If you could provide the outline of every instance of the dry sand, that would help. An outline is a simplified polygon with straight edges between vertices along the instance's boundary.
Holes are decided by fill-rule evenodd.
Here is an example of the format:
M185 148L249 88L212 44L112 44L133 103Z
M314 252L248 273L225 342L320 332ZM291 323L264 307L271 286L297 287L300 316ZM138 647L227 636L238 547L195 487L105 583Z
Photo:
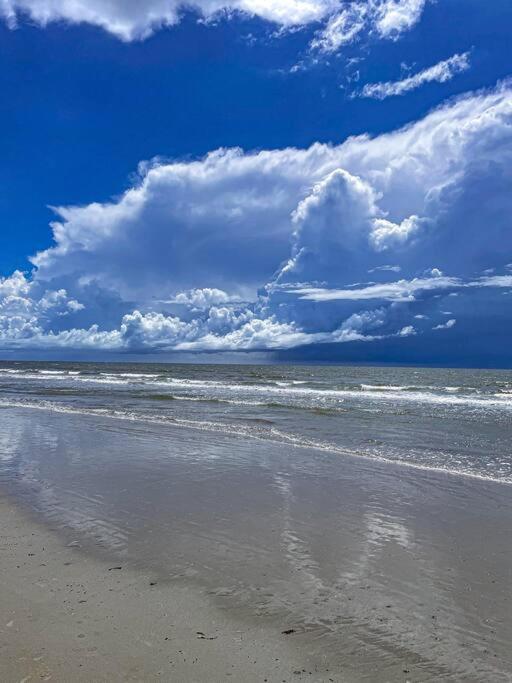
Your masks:
M287 635L258 625L235 621L211 604L191 587L154 583L154 577L123 568L119 569L83 554L77 546L67 547L50 531L40 526L7 500L1 499L0 516L2 523L0 566L0 682L7 683L47 681L239 681L343 680L332 672L319 670L319 662L310 661L302 648L289 642L296 634Z

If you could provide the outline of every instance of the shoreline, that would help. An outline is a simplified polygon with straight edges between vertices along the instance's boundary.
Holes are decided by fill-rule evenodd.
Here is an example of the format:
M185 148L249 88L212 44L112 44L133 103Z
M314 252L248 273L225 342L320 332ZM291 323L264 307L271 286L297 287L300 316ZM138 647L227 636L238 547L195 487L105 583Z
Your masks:
M147 417L118 414L112 414L92 410L63 407L56 405L49 406L11 401L6 401L0 404L0 409L10 409L31 410L68 415L80 415L112 420L188 430L201 433L221 434L234 440L245 438L264 443L329 454L341 458L353 459L410 469L429 474L469 479L493 485L512 486L512 479L502 479L482 474L427 465L411 461L390 458L378 455L371 455L321 442L310 442L274 439L244 432L237 432L215 428L226 426L221 423L214 426L201 426L201 421L194 425L191 420L188 423L155 418L151 419Z

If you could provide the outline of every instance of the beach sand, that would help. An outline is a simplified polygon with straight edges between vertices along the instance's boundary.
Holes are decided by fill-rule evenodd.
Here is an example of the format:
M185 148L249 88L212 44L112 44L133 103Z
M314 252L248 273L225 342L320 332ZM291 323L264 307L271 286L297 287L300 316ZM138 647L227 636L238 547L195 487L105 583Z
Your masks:
M353 682L438 681L512 681L512 575L512 488L508 485L360 459L189 430L134 424L93 416L71 416L19 409L2 412L3 433L12 450L5 450L0 513L2 524L0 563L0 680L6 683L27 681L258 681L272 683L301 680Z
M341 679L317 668L319 664L288 642L291 636L258 624L234 620L226 613L212 605L193 587L157 583L156 577L86 556L77 546L65 546L56 535L41 526L11 503L2 498L0 502L0 517L2 524L0 566L0 680L4 683L39 681L243 681L334 680Z

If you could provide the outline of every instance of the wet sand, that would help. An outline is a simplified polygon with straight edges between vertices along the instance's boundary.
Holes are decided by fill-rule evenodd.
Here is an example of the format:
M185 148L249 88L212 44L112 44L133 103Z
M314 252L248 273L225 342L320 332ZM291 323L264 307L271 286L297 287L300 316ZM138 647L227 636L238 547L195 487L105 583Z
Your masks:
M510 486L360 459L209 433L89 416L14 409L2 411L2 463L0 470L2 536L0 602L0 680L110 681L114 680L265 681L508 681L512 679L511 539L512 490Z

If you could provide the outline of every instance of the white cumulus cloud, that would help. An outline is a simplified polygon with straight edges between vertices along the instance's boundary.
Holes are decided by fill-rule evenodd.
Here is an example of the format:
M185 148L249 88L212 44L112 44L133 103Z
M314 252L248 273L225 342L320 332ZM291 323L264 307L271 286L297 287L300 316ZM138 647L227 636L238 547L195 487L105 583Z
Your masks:
M196 288L184 292L180 292L170 299L161 303L178 304L198 308L205 309L218 304L226 304L230 302L235 302L239 301L239 297L232 297L224 291L216 288Z
M0 278L0 338L23 340L30 340L34 337L44 333L51 320L75 313L83 309L83 304L73 298L69 297L67 291L62 288L56 290L41 288L35 281L28 279L21 271L15 271L11 276Z
M381 36L387 38L396 39L405 31L409 30L419 21L427 0L385 0L375 5L375 23L376 29Z

